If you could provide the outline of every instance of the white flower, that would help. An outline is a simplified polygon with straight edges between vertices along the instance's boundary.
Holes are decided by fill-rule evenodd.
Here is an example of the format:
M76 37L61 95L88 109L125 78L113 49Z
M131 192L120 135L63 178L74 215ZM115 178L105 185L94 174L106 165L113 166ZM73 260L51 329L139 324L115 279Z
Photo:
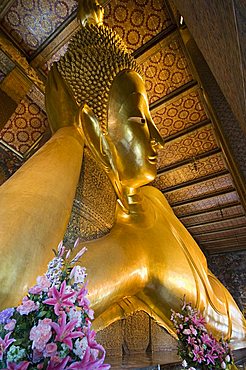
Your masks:
M75 283L84 283L84 282L86 275L86 269L84 267L78 266L74 266L70 274L70 277L68 278L72 279L73 278Z
M82 359L85 353L86 349L88 346L88 342L86 337L85 337L81 340L77 339L75 342L75 349L73 349L73 351L75 354L76 355L81 359Z
M227 362L230 362L231 360L230 356L228 354L225 358L226 363Z
M77 310L75 309L77 308L74 307L70 308L70 310L68 314L70 321L73 320L77 320L76 327L80 327L82 323L81 310Z
M191 367L187 370L196 370L196 368L192 367Z
M183 360L182 364L183 368L186 368L188 364L187 364L186 360Z
M226 369L227 366L225 362L223 361L221 364L221 368L224 369Z

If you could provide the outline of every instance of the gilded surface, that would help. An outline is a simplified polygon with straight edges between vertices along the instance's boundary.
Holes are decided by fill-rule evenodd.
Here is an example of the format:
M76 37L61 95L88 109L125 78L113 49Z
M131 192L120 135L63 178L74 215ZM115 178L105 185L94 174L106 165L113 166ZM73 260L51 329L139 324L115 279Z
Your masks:
M170 308L178 309L182 296L186 294L187 299L203 311L212 330L216 333L237 341L245 339L245 321L229 293L208 270L206 260L195 241L175 216L163 195L153 187L140 187L153 181L156 174L157 148L164 144L150 116L146 91L140 70L124 48L119 39L103 27L95 24L89 11L89 17L84 19L86 26L73 41L58 68L53 67L49 75L46 93L46 105L52 131L56 132L51 140L2 188L7 200L0 208L1 212L8 210L17 214L17 205L8 206L14 196L8 197L8 186L18 190L18 201L23 213L20 220L25 221L25 215L30 213L33 224L38 227L31 230L27 219L22 237L18 244L18 263L14 276L5 281L9 265L16 250L16 241L8 240L3 263L4 284L0 284L6 295L2 300L6 304L22 295L22 287L27 286L37 273L36 267L42 270L50 257L50 246L59 240L64 231L71 209L81 164L84 141L109 177L118 199L114 226L106 237L86 243L88 250L81 263L87 267L90 278L89 288L91 302L96 314L95 328L103 328L117 320L140 310L145 311L171 333ZM152 101L176 89L192 77L175 36L165 50L167 57L157 48L147 56L161 70L160 57L165 65L164 75L170 63L171 79L162 91L160 86L149 88L153 70L146 81ZM213 167L221 168L223 160L222 154L189 164L188 176L183 173L182 183L194 171L194 178L215 171ZM3 228L4 232L11 218L13 222L13 213L6 218L0 217L5 223ZM98 39L104 42L104 52L94 53L99 45ZM27 211L25 191L28 187L30 200ZM52 195L47 197L47 182L51 183ZM17 277L23 269L18 289L16 285ZM19 252L20 248L24 248L28 261ZM80 57L85 56L86 73ZM9 295L15 283L15 297ZM179 72L172 70L173 59ZM43 217L39 218L33 210L41 212ZM24 269L23 265L33 266L30 270ZM35 257L30 252L30 248L35 248ZM56 227L50 225L51 218ZM40 197L35 196L38 188ZM235 192L229 197L232 201ZM84 40L83 33L88 33ZM109 77L104 81L103 76ZM36 171L34 176L32 168Z

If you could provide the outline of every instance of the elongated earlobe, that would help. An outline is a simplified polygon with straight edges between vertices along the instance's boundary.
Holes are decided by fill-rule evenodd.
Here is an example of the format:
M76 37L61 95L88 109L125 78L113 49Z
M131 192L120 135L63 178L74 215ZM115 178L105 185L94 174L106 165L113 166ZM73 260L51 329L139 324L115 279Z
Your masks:
M118 170L115 164L113 152L117 153L114 144L110 138L109 135L102 131L100 124L97 118L93 112L86 103L80 110L79 117L80 125L84 133L85 141L86 144L98 162L103 168L107 174L113 186L117 196L118 202L122 208L124 212L129 213L128 204L126 196L124 194L121 182L119 178Z

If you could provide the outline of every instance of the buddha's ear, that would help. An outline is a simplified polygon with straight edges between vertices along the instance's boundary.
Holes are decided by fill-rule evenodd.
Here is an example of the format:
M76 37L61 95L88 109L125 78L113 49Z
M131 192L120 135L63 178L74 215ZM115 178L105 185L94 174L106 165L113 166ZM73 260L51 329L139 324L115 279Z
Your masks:
M85 138L85 142L93 154L101 164L104 168L108 175L115 190L119 203L124 211L124 212L129 213L129 207L126 196L124 193L117 169L114 162L112 153L117 151L113 143L108 134L104 134L102 130L99 122L97 118L89 106L85 104L80 110L79 115L80 126L81 126L84 133Z
M79 116L80 124L84 133L85 137L85 141L87 145L92 152L94 156L98 159L107 172L111 166L111 153L108 141L106 135L102 131L100 124L97 118L90 107L86 104L80 109Z

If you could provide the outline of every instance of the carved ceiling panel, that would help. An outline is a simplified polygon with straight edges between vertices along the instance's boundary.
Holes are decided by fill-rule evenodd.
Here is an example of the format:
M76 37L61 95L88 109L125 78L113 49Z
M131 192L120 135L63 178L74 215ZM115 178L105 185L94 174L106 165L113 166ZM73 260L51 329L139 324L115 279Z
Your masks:
M0 73L4 75L5 76L10 72L11 72L15 65L11 60L5 53L0 50Z
M135 0L134 2L131 0L112 0L105 6L105 24L106 24L120 35L129 50L133 51L139 48L159 33L164 30L172 24L168 10L164 1L160 0Z
M3 19L1 26L2 29L11 36L14 40L26 53L30 55L41 46L44 41L62 24L77 7L77 1L75 0L64 1L42 0L16 0Z
M242 206L238 205L239 206L233 206L226 208L220 209L215 211L211 211L206 213L192 216L186 216L181 219L183 224L187 227L191 226L191 225L208 223L216 221L223 221L224 218L230 218L244 216L245 212Z
M0 185L8 179L22 164L22 163L21 159L17 157L14 153L12 153L8 150L0 146Z
M201 101L199 89L196 88L186 92L174 99L170 102L165 103L159 107L151 111L152 117L160 132L163 138L179 133L182 133L182 131L198 123L207 119L207 116Z
M192 234L193 235L203 234L204 233L216 231L220 229L229 229L242 227L246 227L246 217L244 216L245 217L231 219L229 220L222 220L221 219L220 224L216 223L211 223L206 225L198 226L194 226L189 228L189 230Z
M153 185L163 190L170 187L182 184L183 183L200 178L202 181L202 177L217 173L226 169L225 162L223 157L221 153L219 153L196 161L196 167L193 162L189 163L178 168L159 175L153 183Z
M218 192L222 190L234 190L234 185L231 178L230 174L226 175L222 176L192 185L173 191L166 193L165 192L165 196L171 205L173 205L178 202L186 200L191 200L195 197L209 195Z
M223 206L225 206L239 202L239 198L237 193L236 191L232 191L232 192L225 194L218 195L213 197L197 201L182 205L173 207L174 211L177 216L181 216L188 215L192 213L199 212L207 210L207 211L212 210L215 208L223 208Z
M158 159L157 168L164 168L169 165L175 163L179 162L188 158L194 158L198 155L202 153L208 152L218 147L214 134L213 130L212 125L207 125L199 129L195 130L188 134L180 137L165 144L163 149L158 152Z
M216 239L234 238L236 239L242 236L245 237L246 235L246 227L238 227L237 229L231 230L230 229L228 230L220 231L209 234L209 233L195 237L200 242L205 242L210 241Z
M168 38L151 49L138 59L144 72L146 88L149 98L150 104L169 94L188 82L192 81L193 78L188 63L181 45L181 42L178 36L175 35Z
M47 129L48 125L47 117L36 104L27 97L21 101L15 112L10 119L1 132L0 139L22 155L23 155L31 148Z

